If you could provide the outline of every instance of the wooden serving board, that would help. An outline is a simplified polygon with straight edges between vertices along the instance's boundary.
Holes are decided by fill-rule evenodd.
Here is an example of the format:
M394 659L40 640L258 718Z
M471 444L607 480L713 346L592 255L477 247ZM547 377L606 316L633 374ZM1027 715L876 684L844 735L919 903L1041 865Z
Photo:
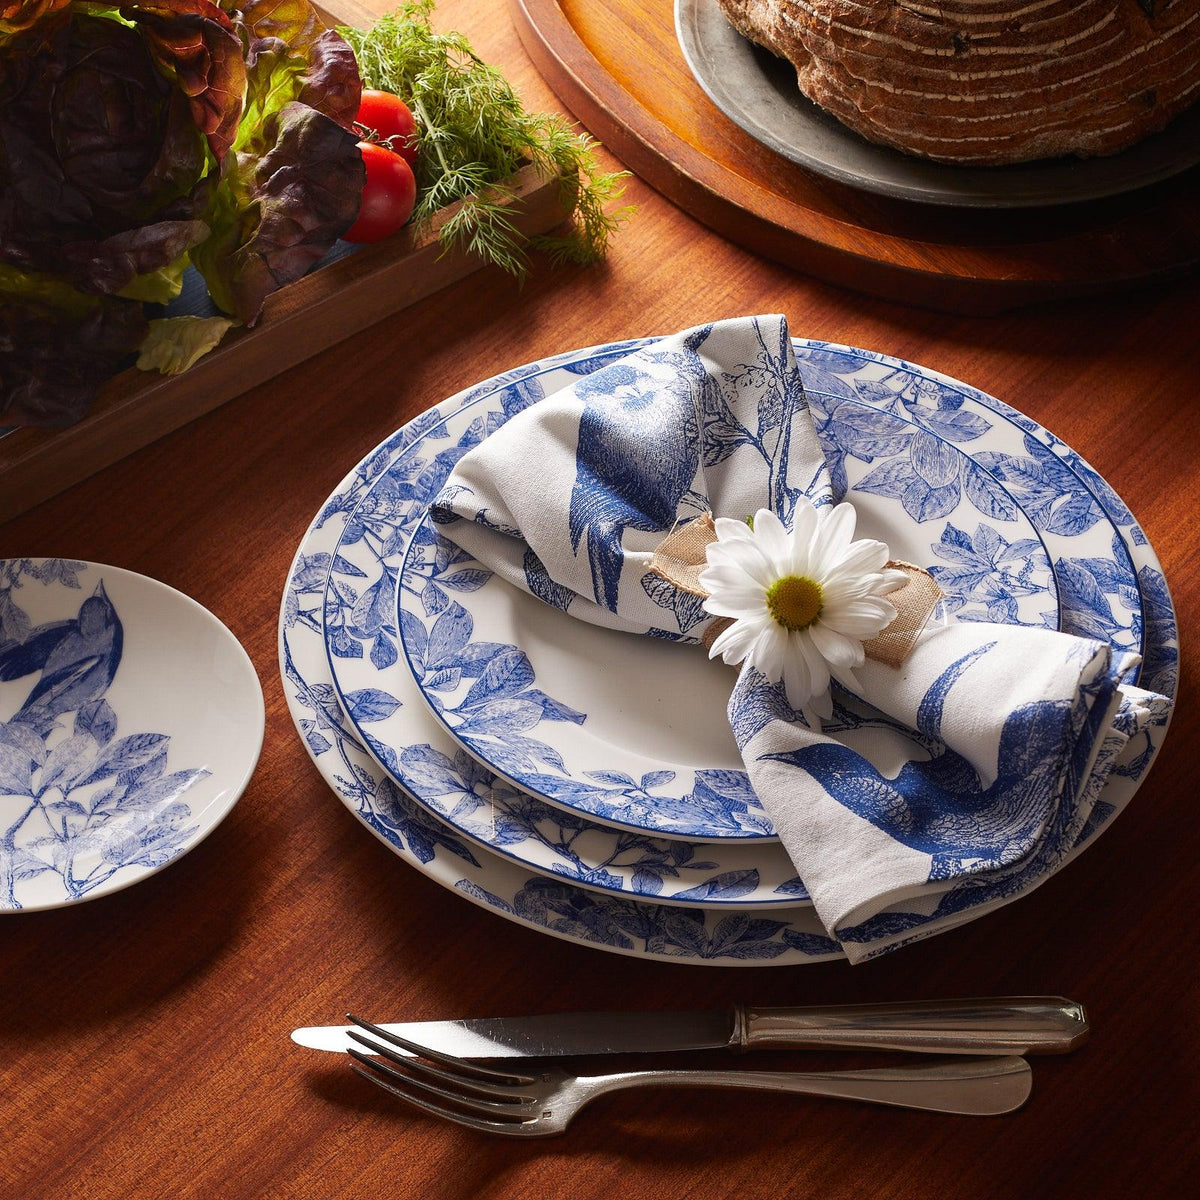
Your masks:
M64 430L20 429L0 436L0 522L24 511L321 351L479 269L482 260L462 252L443 253L436 232L455 209L446 208L427 232L417 237L409 230L324 265L269 296L256 327L231 331L219 346L181 376L167 376L130 367L105 385L86 418ZM513 222L525 235L552 230L566 219L560 180L543 176L531 165L511 180ZM344 17L327 17L329 23L369 23L375 17L351 0L337 0Z
M810 173L753 139L718 110L691 75L677 41L671 0L509 0L525 48L566 106L633 171L700 221L747 248L822 279L893 300L954 313L991 314L1038 301L1126 290L1178 275L1200 265L1200 168L1129 196L1052 208L999 211L949 209L877 197Z

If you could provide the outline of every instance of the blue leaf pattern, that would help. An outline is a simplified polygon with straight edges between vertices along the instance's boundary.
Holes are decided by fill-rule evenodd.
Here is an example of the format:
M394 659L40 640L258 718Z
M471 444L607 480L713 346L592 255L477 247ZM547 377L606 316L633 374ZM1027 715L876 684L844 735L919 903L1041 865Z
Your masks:
M105 697L121 665L124 627L101 582L83 599L76 618L35 628L13 593L32 582L78 588L83 563L56 558L38 563L19 559L0 562L0 680L11 683L29 677L32 686L10 720L0 723L0 909L21 909L25 881L57 875L65 899L80 900L124 868L157 868L179 855L196 829L189 806L179 798L210 773L202 768L166 772L170 739L166 734L144 732L117 737L118 715Z

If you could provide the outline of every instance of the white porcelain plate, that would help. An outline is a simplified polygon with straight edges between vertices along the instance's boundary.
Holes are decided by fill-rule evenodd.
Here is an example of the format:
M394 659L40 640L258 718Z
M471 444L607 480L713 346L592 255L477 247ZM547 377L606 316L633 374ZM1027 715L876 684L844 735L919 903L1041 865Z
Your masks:
M53 909L118 890L148 876L196 845L221 822L247 785L259 757L264 729L263 697L254 668L240 644L220 621L188 597L158 582L119 568L61 559L0 559L0 911Z

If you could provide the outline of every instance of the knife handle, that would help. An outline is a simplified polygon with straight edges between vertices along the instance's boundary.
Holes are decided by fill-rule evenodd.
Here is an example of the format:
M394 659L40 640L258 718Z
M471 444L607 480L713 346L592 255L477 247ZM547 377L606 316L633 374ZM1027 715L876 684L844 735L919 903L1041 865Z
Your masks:
M1075 1050L1089 1035L1089 1022L1081 1004L1059 997L1012 997L797 1008L736 1008L732 1045L742 1049L805 1048L843 1048L982 1055L1062 1054Z

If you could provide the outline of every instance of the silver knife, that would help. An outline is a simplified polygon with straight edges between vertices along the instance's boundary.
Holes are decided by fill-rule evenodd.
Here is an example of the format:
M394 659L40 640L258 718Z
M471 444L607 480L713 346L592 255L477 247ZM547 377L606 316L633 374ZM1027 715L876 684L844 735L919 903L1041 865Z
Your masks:
M1060 997L1015 997L801 1008L756 1008L739 1005L730 1010L578 1013L463 1020L381 1024L382 1028L430 1049L465 1058L558 1057L716 1049L844 1048L938 1053L1014 1055L1067 1053L1080 1046L1089 1033L1088 1019L1082 1005ZM296 1043L314 1049L345 1052L352 1044L346 1034L353 1025L298 1028L290 1034Z

